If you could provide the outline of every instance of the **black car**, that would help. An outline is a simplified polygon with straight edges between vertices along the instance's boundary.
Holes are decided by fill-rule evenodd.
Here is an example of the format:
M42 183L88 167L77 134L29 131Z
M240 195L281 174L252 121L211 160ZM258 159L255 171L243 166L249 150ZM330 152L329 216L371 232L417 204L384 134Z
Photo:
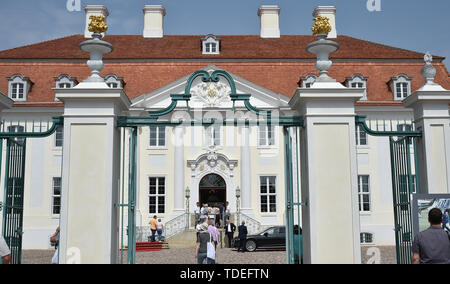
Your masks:
M265 230L260 233L253 235L247 235L246 250L252 252L258 249L285 249L286 245L286 230L285 226L278 226L274 227L271 227ZM239 238L234 238L234 247L237 248L239 247L239 242L240 242Z

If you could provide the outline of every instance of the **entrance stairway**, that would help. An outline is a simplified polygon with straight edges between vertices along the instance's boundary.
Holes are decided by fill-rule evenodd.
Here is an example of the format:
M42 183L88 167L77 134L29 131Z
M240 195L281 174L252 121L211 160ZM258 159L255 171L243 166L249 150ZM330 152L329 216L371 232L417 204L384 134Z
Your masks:
M169 244L165 242L139 242L137 243L136 244L136 252L145 252L160 251L164 249L169 249Z

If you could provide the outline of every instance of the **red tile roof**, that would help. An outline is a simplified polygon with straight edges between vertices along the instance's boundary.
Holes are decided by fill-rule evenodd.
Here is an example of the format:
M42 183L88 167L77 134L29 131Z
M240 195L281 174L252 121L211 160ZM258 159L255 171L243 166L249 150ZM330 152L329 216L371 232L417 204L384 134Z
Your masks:
M209 65L214 65L270 90L290 97L294 94L299 79L310 73L318 74L314 67L315 57L305 50L307 44L315 40L312 36L283 36L279 39L262 39L258 36L221 36L221 55L201 55L201 36L166 36L161 39L145 39L138 35L109 35L104 39L113 44L116 50L105 57L105 69L102 76L112 73L124 78L126 94L132 99L143 94L147 94ZM54 103L54 78L66 73L80 81L89 76L90 71L84 60L88 58L88 54L79 49L78 44L85 40L81 34L8 50L0 51L0 92L8 94L8 82L6 78L18 73L30 78L33 84L26 102L19 105L39 106L43 103ZM368 77L367 92L369 103L363 104L386 105L397 105L389 88L388 83L391 78L402 73L412 77L412 91L416 90L424 84L421 74L423 64L423 54L356 39L346 36L339 36L336 40L342 48L330 57L335 60L329 74L340 82L344 82L346 78L358 73ZM441 57L435 56L435 66L437 70L436 82L450 90L450 77Z
M305 35L284 35L279 38L264 39L257 35L229 35L221 36L221 51L219 55L203 55L201 48L201 35L192 36L188 35L174 36L168 35L163 38L144 38L140 35L107 35L104 40L110 42L116 49L110 54L106 55L104 59L242 59L315 59L314 55L306 52L306 46L317 39L313 36ZM85 40L84 35L74 35L66 37L16 48L0 51L0 59L87 59L89 55L78 48L79 43ZM415 59L422 60L424 54L379 44L342 35L334 40L340 44L340 50L332 54L330 58L341 59ZM440 61L445 58L436 56L436 60Z

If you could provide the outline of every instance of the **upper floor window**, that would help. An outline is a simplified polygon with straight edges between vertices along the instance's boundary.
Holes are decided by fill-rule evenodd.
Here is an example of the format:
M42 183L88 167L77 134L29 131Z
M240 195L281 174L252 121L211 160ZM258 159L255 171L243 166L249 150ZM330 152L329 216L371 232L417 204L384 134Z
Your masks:
M266 125L260 125L259 128L259 146L274 146L275 144L275 126L271 125L272 126Z
M55 135L55 147L61 147L63 146L64 128L63 126L58 126L60 127L57 127Z
M122 77L119 77L114 74L110 74L106 76L105 79L106 84L111 88L123 88L124 84L123 79Z
M16 74L11 77L8 78L9 84L9 96L12 100L17 101L26 101L29 90L31 86L31 82L28 77L24 77L20 74Z
M309 74L306 76L301 78L300 82L298 83L299 87L304 88L311 88L312 85L316 82L317 78L317 76L313 74Z
M222 139L221 134L221 126L219 125L213 125L211 126L205 127L205 137L204 135L205 146L220 146L221 144Z
M220 38L219 38L214 35L210 34L203 38L202 39L202 53L205 54L220 54Z
M70 76L66 74L63 74L58 77L56 77L54 78L56 82L56 88L72 88L78 83L75 77L70 77Z
M368 77L365 77L360 74L356 74L351 77L348 77L346 80L346 84L348 88L364 88L364 95L362 99L360 100L367 100L367 89L366 91L367 85L367 81Z
M364 130L359 124L356 128L356 142L357 146L364 146L368 145L368 141L367 134Z
M150 126L150 147L165 147L166 145L166 127L164 126Z
M401 74L397 76L392 78L390 82L390 87L392 91L394 96L394 100L402 100L404 99L411 94L411 80L413 79L404 74Z

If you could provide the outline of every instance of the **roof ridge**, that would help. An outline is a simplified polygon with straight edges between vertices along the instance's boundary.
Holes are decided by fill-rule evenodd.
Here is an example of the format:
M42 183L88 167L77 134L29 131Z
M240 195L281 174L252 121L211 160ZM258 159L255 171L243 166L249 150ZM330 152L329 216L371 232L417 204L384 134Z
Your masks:
M344 35L340 35L341 37L345 37L350 38L361 41L380 46L397 50L402 51L424 55L425 55L425 53L418 51L408 49L404 48L401 48L385 44L372 41L364 39L352 37L353 36ZM438 58L443 60L446 58L441 56L435 55L431 55L435 58Z
M39 42L27 44L20 46L12 48L1 50L0 51L1 52L10 51L22 48L30 47L46 43L53 41L56 41L68 38L77 36L81 36L81 34L74 34L66 36L51 39Z

